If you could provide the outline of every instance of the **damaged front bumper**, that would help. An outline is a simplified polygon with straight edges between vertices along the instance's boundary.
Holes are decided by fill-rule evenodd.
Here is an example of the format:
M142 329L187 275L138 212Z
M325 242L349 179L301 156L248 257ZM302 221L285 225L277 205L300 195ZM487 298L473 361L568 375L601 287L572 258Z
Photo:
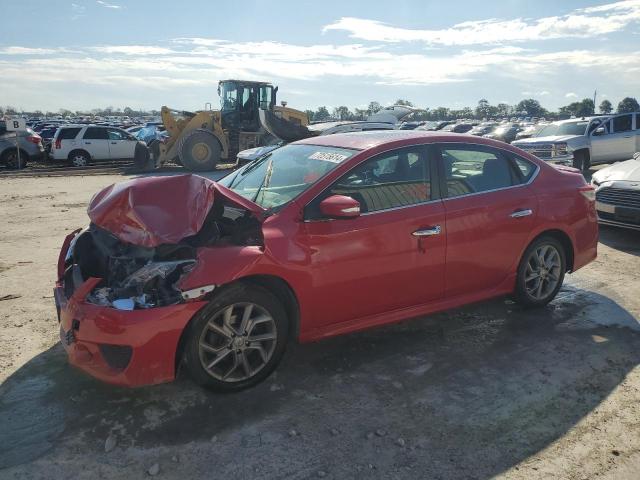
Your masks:
M71 364L104 382L129 387L155 384L174 380L176 373L176 356L181 335L190 320L207 302L198 299L199 295L194 292L180 303L143 309L123 310L107 305L98 305L88 300L103 279L97 278L80 279L75 285L65 287L64 274L69 248L78 231L66 237L59 259L59 278L54 289L54 295L60 328L60 337Z

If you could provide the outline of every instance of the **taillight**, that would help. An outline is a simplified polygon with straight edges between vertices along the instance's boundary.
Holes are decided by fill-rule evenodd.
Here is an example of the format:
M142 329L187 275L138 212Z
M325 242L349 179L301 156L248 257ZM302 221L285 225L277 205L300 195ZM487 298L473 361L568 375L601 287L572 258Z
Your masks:
M59 138L57 138L55 142L55 149L61 149L61 139Z
M38 144L42 141L41 137L37 135L33 135L35 136L30 136L26 137L26 140L37 145Z
M587 185L580 188L579 187L579 191L587 200L591 202L595 202L596 198L596 193L594 187L590 185Z

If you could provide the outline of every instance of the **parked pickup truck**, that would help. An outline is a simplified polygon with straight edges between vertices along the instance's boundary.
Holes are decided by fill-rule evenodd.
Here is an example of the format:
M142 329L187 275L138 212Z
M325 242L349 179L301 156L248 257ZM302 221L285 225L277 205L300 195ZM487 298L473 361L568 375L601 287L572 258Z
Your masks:
M531 138L513 141L513 145L518 147L542 159L555 163L570 165L586 171L592 164L608 163L632 158L635 152L640 151L640 113L626 113L610 116L598 116L554 122L543 128Z

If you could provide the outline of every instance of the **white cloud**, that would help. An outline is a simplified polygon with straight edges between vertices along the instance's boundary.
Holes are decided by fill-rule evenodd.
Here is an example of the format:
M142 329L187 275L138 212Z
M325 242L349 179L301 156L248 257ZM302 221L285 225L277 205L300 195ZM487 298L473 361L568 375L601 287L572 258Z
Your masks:
M523 78L536 78L542 70L546 79L562 74L569 67L575 72L595 70L607 71L610 75L633 82L640 72L640 52L620 53L574 50L544 53L512 47L488 49L468 50L453 54L415 53L400 54L378 47L366 47L359 44L306 46L267 41L238 43L215 39L178 39L172 42L175 48L134 45L111 45L87 47L76 52L52 49L32 49L25 47L7 47L0 52L12 59L19 55L32 55L6 63L0 77L7 77L9 71L20 71L41 83L64 81L102 84L116 77L124 83L135 83L140 78L155 77L160 88L164 84L171 85L178 81L212 83L213 78L238 76L251 79L284 78L308 81L319 81L334 77L345 77L384 85L429 85L472 81L487 73L508 77L519 81ZM550 95L549 91L533 85L522 95L545 96ZM48 54L44 58L37 57L36 53Z
M537 19L491 19L463 22L448 28L435 30L423 29L408 29L389 25L380 21L353 17L343 17L323 28L323 32L335 30L348 32L350 37L369 41L392 42L405 42L418 41L433 45L474 45L541 40L572 37L591 37L621 31L630 25L640 21L640 0L629 0L595 7L575 10L566 15L545 17Z
M57 52L57 49L35 48L16 46L8 46L10 47L0 48L0 55L42 55L53 54Z
M119 5L113 4L112 4L102 0L97 0L97 2L96 3L106 8L113 9L122 9L125 8Z
M573 92L569 92L565 94L565 98L577 98L578 95L575 93Z
M128 55L163 55L175 53L175 51L167 48L152 46L129 45L131 46L110 46L90 47L93 51L111 54L119 54L117 53Z

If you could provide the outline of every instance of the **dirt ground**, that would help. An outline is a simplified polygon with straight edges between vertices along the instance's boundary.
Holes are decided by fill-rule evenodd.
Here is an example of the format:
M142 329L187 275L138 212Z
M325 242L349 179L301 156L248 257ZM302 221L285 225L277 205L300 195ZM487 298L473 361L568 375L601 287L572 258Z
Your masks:
M106 386L69 367L59 341L52 290L59 247L66 233L87 223L85 207L93 192L123 176L80 176L63 178L1 179L0 197L0 479L53 478L145 478L152 473L161 478L386 478L637 479L640 473L640 233L602 227L598 261L569 276L558 298L542 311L524 311L504 298L401 324L290 349L277 373L255 389L230 396L207 393L184 378L170 384L132 390Z

